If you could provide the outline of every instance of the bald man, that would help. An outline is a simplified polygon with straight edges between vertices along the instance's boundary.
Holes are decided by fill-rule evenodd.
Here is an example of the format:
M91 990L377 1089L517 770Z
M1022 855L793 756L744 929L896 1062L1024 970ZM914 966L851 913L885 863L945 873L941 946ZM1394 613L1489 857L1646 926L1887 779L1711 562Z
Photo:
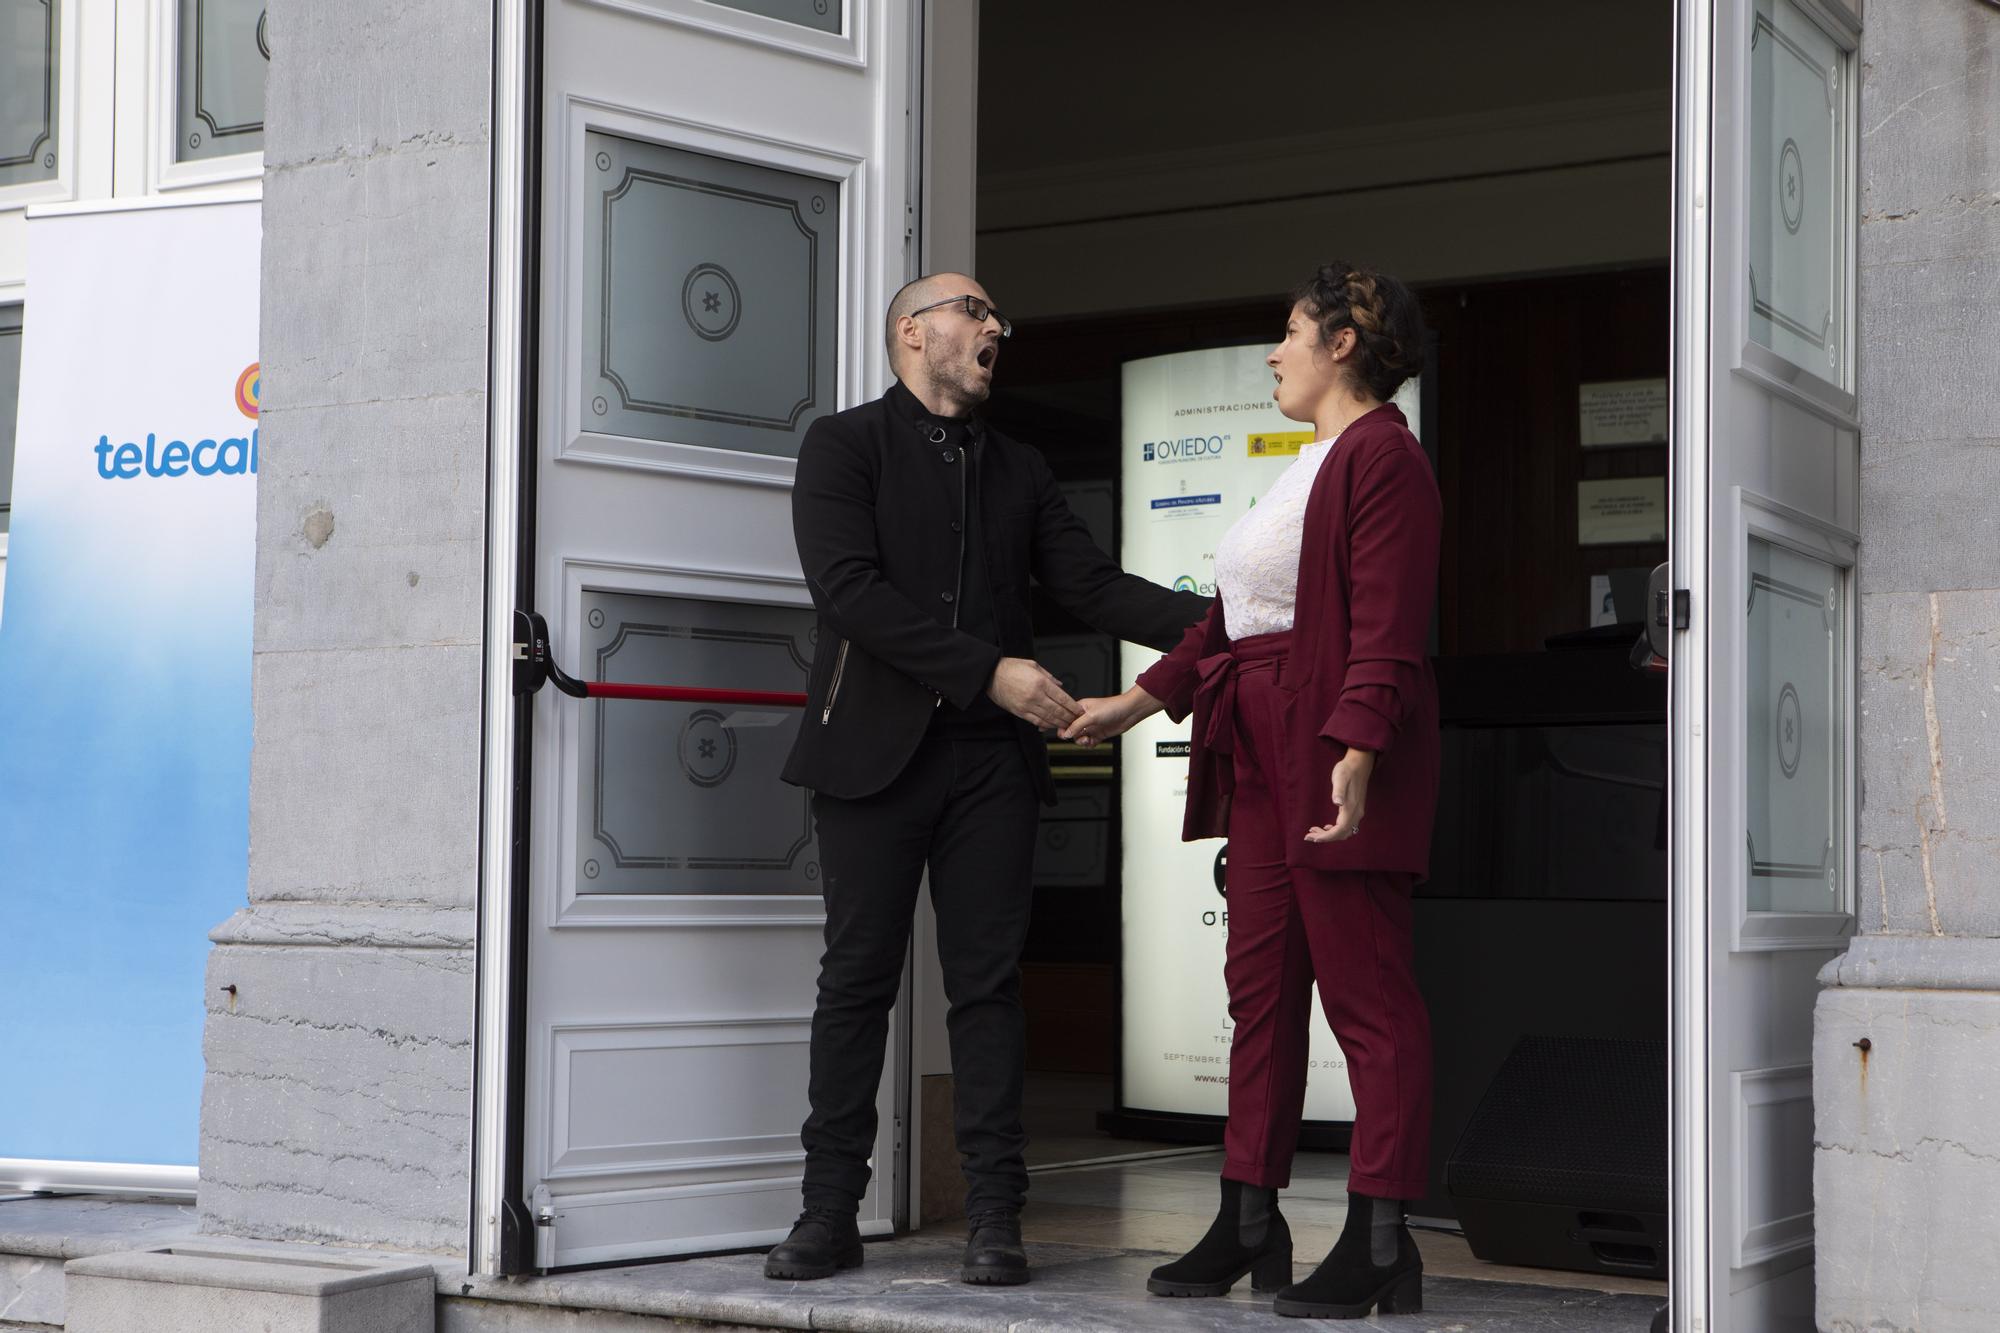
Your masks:
M814 422L801 445L793 501L795 539L820 626L807 710L783 777L812 790L827 918L812 1035L803 1213L788 1239L767 1255L766 1277L789 1280L820 1278L862 1262L856 1215L869 1181L889 1014L897 994L919 886L928 866L946 995L956 1101L955 1129L968 1191L970 1234L960 1278L976 1284L1020 1284L1030 1277L1017 1219L1027 1188L1020 1109L1025 1045L1017 966L1028 923L1038 804L1055 801L1043 736L1078 716L1078 705L1033 658L1030 576L1073 615L1105 632L1164 652L1206 611L1206 600L1125 574L1090 539L1039 453L990 429L979 416L1009 324L972 277L944 272L909 283L892 301L884 327L894 382L882 398Z

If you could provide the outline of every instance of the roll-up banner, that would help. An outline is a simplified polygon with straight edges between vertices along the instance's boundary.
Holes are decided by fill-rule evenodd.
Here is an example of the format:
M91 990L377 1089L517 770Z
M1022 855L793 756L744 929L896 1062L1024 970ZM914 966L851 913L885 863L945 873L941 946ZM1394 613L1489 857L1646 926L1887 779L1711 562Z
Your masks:
M1176 1114L1226 1115L1231 1029L1223 970L1229 910L1224 885L1227 845L1220 840L1184 844L1180 839L1187 784L1190 726L1157 714L1132 729L1120 743L1123 835L1122 1093L1124 1110ZM1127 570L1170 586L1214 596L1214 551L1231 524L1258 501L1315 434L1311 425L1284 418L1272 400L1273 379L1261 344L1172 354L1124 363L1122 375L1121 561ZM1305 1118L1323 1122L1351 1122L1354 1109L1343 1056L1314 999ZM1158 655L1128 644L1121 647L1122 683L1129 688ZM1412 380L1394 400L1418 430L1418 385Z
M255 201L42 211L31 216L11 537L0 631L0 1052L0 1187L82 1182L193 1185L203 1067L204 972L210 931L245 902L257 427L260 211Z

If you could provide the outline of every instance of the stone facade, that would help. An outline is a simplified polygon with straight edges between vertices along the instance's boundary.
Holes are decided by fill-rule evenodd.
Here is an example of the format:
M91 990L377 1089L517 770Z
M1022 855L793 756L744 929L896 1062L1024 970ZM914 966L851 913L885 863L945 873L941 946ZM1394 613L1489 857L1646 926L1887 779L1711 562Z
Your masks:
M2000 1087L2000 645L2000 350L2000 8L1974 0L1903 0L1869 6L1862 50L1859 290L1863 545L1860 570L1860 939L1824 972L1814 1034L1818 1325L1830 1333L1993 1329L2000 1321L2000 1144L1990 1106Z
M249 906L216 930L209 970L199 1201L203 1229L236 1236L462 1251L468 1230L485 483L491 6L476 0L352 7L277 0L271 6L263 217L261 461L257 545Z

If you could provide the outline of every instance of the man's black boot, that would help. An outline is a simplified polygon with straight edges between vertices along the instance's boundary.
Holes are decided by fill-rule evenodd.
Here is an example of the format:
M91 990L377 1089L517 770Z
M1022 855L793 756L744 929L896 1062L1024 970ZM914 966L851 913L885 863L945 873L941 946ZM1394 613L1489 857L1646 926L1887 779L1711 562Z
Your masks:
M838 1271L860 1266L864 1258L855 1213L808 1207L801 1215L787 1238L767 1253L763 1276L775 1280L807 1280L825 1278Z
M1422 1309L1422 1258L1404 1222L1402 1202L1351 1194L1344 1231L1327 1257L1307 1280L1279 1291L1273 1307L1276 1314L1295 1317L1339 1319L1361 1319L1377 1308L1383 1314L1420 1313Z
M1186 1256L1153 1270L1147 1284L1149 1293L1175 1297L1221 1297L1246 1273L1250 1274L1253 1291L1269 1294L1291 1283L1293 1246L1287 1223L1277 1208L1277 1190L1250 1185L1224 1177L1221 1181L1221 1206L1207 1233Z
M977 1213L968 1217L970 1234L961 1269L962 1282L980 1285L1019 1285L1030 1281L1030 1271L1022 1240L1019 1218L1016 1212L1002 1210Z

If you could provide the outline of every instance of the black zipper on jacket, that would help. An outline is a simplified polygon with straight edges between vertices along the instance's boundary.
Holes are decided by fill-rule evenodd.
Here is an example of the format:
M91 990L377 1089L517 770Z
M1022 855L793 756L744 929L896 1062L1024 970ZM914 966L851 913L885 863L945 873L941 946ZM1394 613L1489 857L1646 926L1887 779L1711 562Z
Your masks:
M828 725L840 688L848 656L850 641L842 637L826 703L822 713L822 725Z
M968 478L973 462L971 451L971 435L968 429L968 443L960 451L960 489L959 550L951 627L958 628L963 595L969 526L968 498L969 492Z

